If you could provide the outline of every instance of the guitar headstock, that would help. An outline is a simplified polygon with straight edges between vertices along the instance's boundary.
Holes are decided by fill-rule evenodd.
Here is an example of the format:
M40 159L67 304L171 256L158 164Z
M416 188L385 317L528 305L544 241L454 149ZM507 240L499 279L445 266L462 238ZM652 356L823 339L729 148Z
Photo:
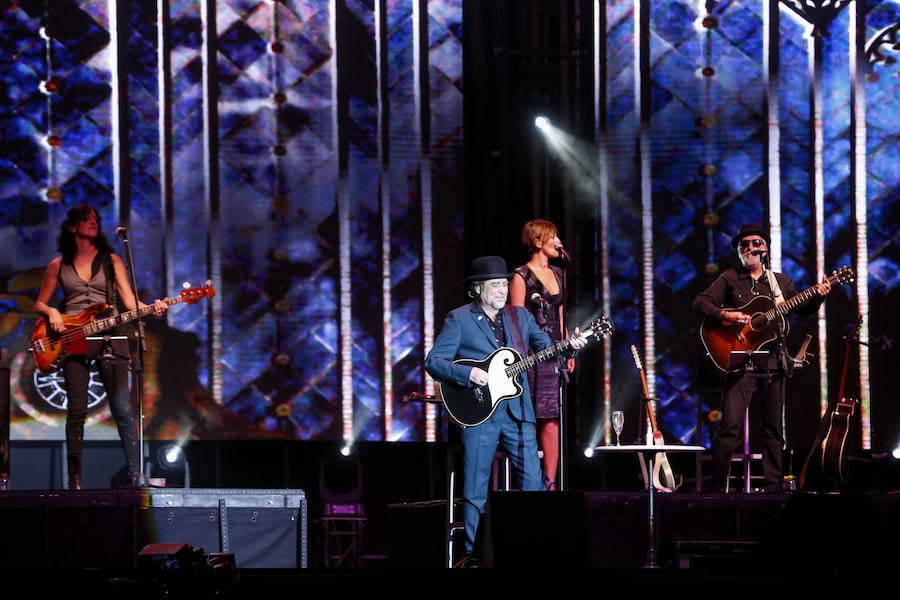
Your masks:
M855 279L855 274L852 268L848 266L844 266L839 269L834 271L828 281L833 285L838 284L852 283Z
M592 321L590 327L582 333L588 338L592 335L596 336L598 339L605 338L612 334L614 330L614 324L608 317L604 316Z
M211 282L208 281L207 284L201 287L184 289L180 292L179 296L182 301L190 304L194 304L203 298L210 298L215 296L215 290Z
M642 363L636 347L636 346L632 344L631 349L636 366L637 370L640 371L642 370Z
M859 341L860 337L861 326L863 321L863 315L859 314L855 322L851 326L847 334L843 338L844 341L852 341L854 342Z

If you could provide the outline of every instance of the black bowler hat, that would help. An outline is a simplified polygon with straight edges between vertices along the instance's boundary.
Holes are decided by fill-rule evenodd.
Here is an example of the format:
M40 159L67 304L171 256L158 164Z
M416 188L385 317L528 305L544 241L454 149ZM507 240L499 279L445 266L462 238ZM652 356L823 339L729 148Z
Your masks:
M731 248L737 248L741 239L747 236L753 235L757 235L763 238L768 246L770 245L770 237L766 229L765 230L761 224L745 224L740 227L739 232L731 239Z
M465 281L470 282L504 278L510 281L514 274L508 271L506 263L502 257L496 256L483 256L473 260L470 264L469 273Z

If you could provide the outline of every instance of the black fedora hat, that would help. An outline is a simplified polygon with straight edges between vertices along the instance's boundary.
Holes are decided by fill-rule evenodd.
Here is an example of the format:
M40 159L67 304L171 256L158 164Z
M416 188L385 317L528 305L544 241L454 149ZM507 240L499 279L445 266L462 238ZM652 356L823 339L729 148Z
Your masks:
M513 273L508 271L505 260L499 256L484 256L474 259L470 264L469 271L465 281L470 282L504 278L508 280L512 279Z
M753 235L757 235L763 238L768 246L770 243L770 237L767 230L760 224L749 223L741 226L738 233L731 239L731 248L737 248L741 239L747 236Z

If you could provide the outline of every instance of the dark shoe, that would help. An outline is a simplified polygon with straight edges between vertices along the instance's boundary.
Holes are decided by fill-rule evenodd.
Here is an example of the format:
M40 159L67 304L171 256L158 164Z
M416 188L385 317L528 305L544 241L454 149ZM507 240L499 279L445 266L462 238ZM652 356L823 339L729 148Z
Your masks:
M479 566L478 559L471 555L467 555L458 561L454 566L454 568L478 568Z
M137 489L150 487L143 473L139 473L131 477L131 483L130 488Z

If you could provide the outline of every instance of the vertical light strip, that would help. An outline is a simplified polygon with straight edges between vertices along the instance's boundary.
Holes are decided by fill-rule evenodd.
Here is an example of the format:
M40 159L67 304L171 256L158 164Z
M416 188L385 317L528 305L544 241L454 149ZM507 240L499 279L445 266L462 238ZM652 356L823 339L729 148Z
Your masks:
M642 285L645 370L648 398L655 399L655 347L653 271L653 226L650 129L649 106L644 106L645 85L649 87L651 78L649 74L649 57L644 54L650 52L650 39L645 39L649 34L649 22L645 24L644 19L649 16L650 7L645 8L641 5L650 0L636 0L635 21L635 96L635 111L640 119L638 130L641 211L642 247ZM648 66L646 79L644 77L644 64ZM649 88L646 92L646 98L650 96Z
M330 44L333 55L330 62L332 119L332 142L337 176L336 185L338 216L339 309L340 331L341 410L343 438L345 442L352 442L354 438L353 423L353 341L351 257L349 194L346 175L341 168L339 148L340 131L338 120L338 57L336 11L335 0L330 0L329 5Z
M172 258L176 256L176 233L174 227L174 213L172 205L174 195L173 186L172 137L173 128L171 104L172 100L171 85L170 36L168 29L170 22L168 0L157 0L157 45L158 125L157 130L159 149L160 195L160 211L164 225L163 238L166 260L163 266L165 270L164 276L165 290L172 290L176 289L172 274Z
M387 95L389 72L386 60L386 45L388 41L387 18L385 0L377 0L374 4L374 21L376 82L377 124L376 140L378 168L381 223L381 262L382 282L383 372L383 413L384 439L392 442L393 422L393 355L391 255L391 216L392 196L389 157L385 133L391 125L387 120L390 114Z
M121 108L120 103L121 83L119 77L119 27L118 0L108 0L110 47L112 51L108 53L110 65L110 75L111 97L110 118L111 134L114 201L114 212L117 219L121 218L122 188L122 169L120 152L122 152L121 139Z
M781 200L780 187L781 182L780 165L780 114L779 92L780 74L779 45L772 41L779 39L777 12L778 0L768 0L763 15L764 44L763 51L767 109L766 114L768 127L767 132L766 167L770 238L773 243L770 249L769 266L773 271L781 272L782 244Z
M599 253L600 259L601 304L605 315L611 315L612 311L610 291L611 287L610 278L609 244L610 216L610 197L609 148L607 135L602 135L600 143L600 200L601 222ZM607 338L604 342L603 365L603 386L604 422L609 428L609 420L607 416L610 407L612 394L612 338ZM607 81L600 81L599 86L598 96L607 94ZM605 10L606 4L604 0L599 0L598 16L600 10ZM607 33L598 29L598 41L601 34L605 40ZM608 443L611 439L611 431L607 430L605 438ZM600 64L599 46L598 45L596 66ZM604 127L604 133L608 133L608 127ZM606 115L603 115L603 122L606 123Z
M851 170L853 179L856 252L856 279L855 283L859 315L864 316L860 323L859 340L869 340L868 315L869 313L867 248L867 195L866 191L867 159L866 101L865 86L866 61L865 54L865 30L864 13L859 10L857 2L849 3L849 71L852 84L851 108L852 112L852 159L855 167ZM861 433L863 449L871 449L870 377L869 364L869 344L857 343L859 366L859 388L861 407Z
M219 180L218 123L218 85L216 51L216 0L201 0L202 40L202 65L204 181L206 210L209 225L207 245L210 275L213 281L221 281L221 260ZM210 380L211 392L215 401L220 404L223 400L222 331L222 301L217 293L210 301L210 351L213 357L210 361Z
M594 140L597 150L597 195L594 201L594 231L593 246L597 259L592 263L594 285L593 292L601 307L602 314L611 315L610 297L609 254L608 234L609 224L609 189L608 146L605 109L606 82L603 78L605 72L603 68L602 43L608 33L603 29L605 4L602 0L595 0L592 6L592 17L594 37L592 52L595 76L593 82L593 114L595 126ZM592 426L583 451L587 457L593 455L593 447L602 444L609 444L613 436L609 416L612 391L611 376L611 338L605 338L603 342L602 363L602 396L599 400L601 407L599 422Z
M813 192L814 213L816 281L821 281L824 275L824 171L823 160L824 138L822 82L822 51L823 43L821 37L809 35L809 72L812 116ZM827 332L825 314L825 304L818 309L817 322L819 347L820 389L820 415L824 415L828 406Z
M414 83L413 87L414 107L414 141L419 151L419 171L422 208L422 252L423 286L422 294L423 342L426 355L433 345L434 335L433 253L432 196L432 181L430 147L430 139L424 139L423 122L428 117L425 99L422 95L423 79L428 78L427 65L422 65L421 57L423 50L428 48L427 38L428 30L422 27L423 19L423 11L427 11L427 0L414 0L412 4L413 46L413 71ZM425 403L425 440L429 442L437 441L437 407L431 403ZM427 390L434 390L434 381L426 374ZM425 395L431 395L432 391L427 391Z
M769 268L777 273L782 270L782 240L780 150L780 104L779 100L780 86L780 46L777 42L780 38L778 14L779 0L768 0L763 14L764 28L763 65L767 107L766 113L767 125L766 171L767 179L770 241ZM786 410L782 409L782 426L787 444Z

